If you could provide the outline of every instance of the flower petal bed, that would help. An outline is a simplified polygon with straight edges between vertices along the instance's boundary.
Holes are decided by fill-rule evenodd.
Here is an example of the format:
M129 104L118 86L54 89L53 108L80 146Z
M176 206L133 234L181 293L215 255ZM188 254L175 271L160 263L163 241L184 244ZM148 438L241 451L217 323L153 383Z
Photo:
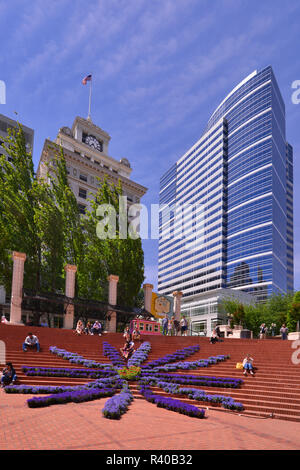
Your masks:
M142 367L144 374L149 370L151 372L157 372L161 371L170 372L178 370L187 370L196 369L200 367L208 367L213 364L217 364L219 362L224 361L231 356L213 356L206 359L201 359L194 361L186 361L175 363L157 366L148 369L147 366Z
M22 371L28 376L36 376L59 377L82 378L92 378L107 377L115 375L115 371L111 370L104 370L86 369L64 368L56 368L36 367L32 367L22 366Z
M79 390L74 391L55 394L45 397L34 397L27 400L27 403L30 408L36 408L49 406L55 404L63 404L71 402L77 403L89 401L109 396L112 396L115 392L115 390L110 388L105 388L103 389Z
M120 419L121 415L127 411L129 406L133 399L132 393L126 384L122 391L118 394L106 401L105 405L102 411L104 417L110 419Z
M50 352L54 354L63 359L67 360L72 363L77 364L83 365L84 367L99 368L110 369L113 367L109 364L103 363L99 363L93 360L88 360L84 358L76 353L72 353L67 351L63 349L58 348L55 346L51 346L49 349Z
M181 395L188 395L188 398L198 401L201 401L214 404L221 404L222 407L234 410L241 411L244 409L244 406L230 397L219 395L213 395L207 394L202 390L190 388L180 388L180 384L176 384L165 382L160 381L159 378L151 377L151 383L144 385L143 378L140 382L142 387L147 387L147 385L155 386L161 388L167 393Z
M139 366L147 359L149 354L151 350L151 346L150 342L145 342L136 350L128 361L128 367L135 366Z
M143 369L149 369L170 363L174 362L179 361L199 351L200 348L199 345L194 345L196 346L192 346L184 348L180 350L174 351L176 352L172 354L168 354L163 357L153 361L143 366Z
M116 348L112 346L107 342L103 342L103 352L104 356L107 356L115 367L120 368L124 368L122 367L126 366L125 360L121 357L121 355Z
M114 375L116 376L96 380L83 385L71 386L56 386L44 385L46 386L38 385L11 385L4 387L5 393L35 394L54 394L67 392L81 390L85 390L91 388L113 388L117 389L122 388L123 382L118 375Z
M167 382L171 382L180 384L191 385L196 385L209 387L232 388L239 388L243 382L243 380L239 379L208 376L196 376L180 374L166 374L156 373L154 378L158 378ZM150 381L153 376L153 373L143 373L142 378L143 383L147 383L148 377Z
M233 398L225 396L219 395L213 395L207 394L202 390L187 388L179 388L177 393L181 395L186 394L191 399L208 402L214 404L214 403L219 404L223 407L229 409L238 411L242 411L244 408L243 404L235 401Z
M147 401L151 402L155 404L160 407L186 415L191 417L204 418L205 414L205 411L194 406L183 402L179 400L177 400L167 397L162 397L164 396L154 394L148 387L141 386L140 391Z

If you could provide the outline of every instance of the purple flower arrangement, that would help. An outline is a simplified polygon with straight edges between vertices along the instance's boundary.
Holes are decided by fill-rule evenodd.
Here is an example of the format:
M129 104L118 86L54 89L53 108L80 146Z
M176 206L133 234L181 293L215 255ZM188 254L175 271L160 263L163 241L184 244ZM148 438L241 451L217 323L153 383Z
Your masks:
M188 398L198 401L201 401L214 404L221 404L222 407L234 410L241 411L244 409L243 405L230 397L219 395L213 395L207 394L202 390L190 388L180 388L179 384L175 384L166 382L160 382L159 379L155 379L153 376L149 385L156 386L162 389L167 393L181 395L188 395ZM141 379L141 387L147 387Z
M113 365L117 368L122 368L126 365L125 361L121 356L117 349L111 345L107 342L103 342L103 354L109 358Z
M86 369L64 368L58 368L36 367L32 367L22 366L22 371L28 376L36 376L59 377L82 378L93 378L108 377L116 374L113 370L104 370Z
M55 394L45 397L34 397L27 400L28 406L31 408L36 408L49 406L55 404L63 404L71 402L77 403L89 401L109 396L112 396L115 392L115 390L111 388L104 388L102 389L79 390L73 391L69 391L61 393Z
M126 363L117 349L105 341L103 347L103 354L108 357L112 364L102 364L92 360L88 360L76 353L72 353L54 346L50 347L50 352L74 364L77 364L86 368L73 368L21 367L27 376L69 377L73 378L82 377L94 380L83 385L71 386L12 385L4 387L6 393L48 394L48 396L30 398L27 402L29 407L41 407L72 402L77 403L98 399L104 397L112 397L106 402L102 412L104 417L111 419L120 419L121 415L126 412L133 398L127 383L119 372L126 367ZM244 409L241 403L235 402L233 398L220 395L211 395L197 388L183 388L182 385L192 385L209 387L238 388L244 382L240 379L206 376L196 376L184 374L168 374L178 369L189 370L204 367L226 360L230 357L225 355L212 356L207 359L201 359L194 361L184 361L184 359L200 350L198 345L187 347L153 361L140 368L140 365L147 359L152 347L149 342L144 342L128 361L129 370L138 368L142 373L137 375L141 392L147 400L154 403L158 406L190 416L204 418L205 412L197 407L176 399L155 394L150 390L150 386L159 387L169 394L188 396L189 399L220 405L225 408L240 411Z
M32 394L37 394L62 393L67 391L71 391L75 388L72 386L56 386L44 385L46 386L38 385L9 385L4 388L5 392L8 393Z
M121 389L124 381L121 379L119 375L115 375L115 376L107 378L98 379L92 382L85 384L85 388L112 388Z
M102 364L97 362L93 360L88 360L81 356L76 353L72 353L67 351L63 349L58 348L55 346L51 346L49 349L50 352L56 355L61 358L69 361L70 363L82 365L85 367L98 368L111 369L111 365L109 364L104 363Z
M220 356L211 357L207 359L202 359L194 361L188 361L180 362L169 364L162 365L153 367L154 368L149 368L150 373L155 372L163 371L168 372L179 370L188 370L195 369L201 367L209 367L209 365L216 364L219 362L224 361L230 357L223 355L222 356L218 355ZM148 371L147 365L143 367L143 371L146 372ZM160 362L160 359L156 360Z
M106 401L105 405L102 411L104 417L110 419L120 419L122 414L123 414L127 411L129 406L133 399L132 394L126 383L121 392L113 397Z
M10 385L5 387L4 389L6 393L34 394L56 394L74 391L82 390L86 390L91 388L96 389L107 388L118 389L122 388L123 382L118 375L112 377L99 379L88 383L83 385L71 386L56 386L44 385L46 386L38 385Z
M144 386L141 386L140 389L141 394L145 397L146 400L155 404L159 407L161 407L171 411L174 411L191 417L204 418L205 414L205 411L194 406L183 402L179 400L177 400L167 397L162 397L164 396L154 394L150 389Z
M199 345L194 345L196 346L192 346L184 348L180 350L174 351L176 352L172 354L168 354L163 357L153 361L143 366L143 369L149 369L170 363L174 362L179 361L195 353L200 349Z
M134 353L128 361L128 367L135 366L139 366L147 359L149 354L151 350L151 346L150 342L144 342Z
M244 408L243 404L235 401L232 397L230 397L219 395L213 395L207 394L201 390L189 388L178 388L178 394L183 395L187 394L189 398L194 400L208 402L214 404L221 404L222 407L229 409L238 411L242 411Z
M180 374L175 374L171 375L167 374L156 373L154 377L163 380L166 382L171 382L180 384L191 385L196 385L209 387L232 388L239 388L243 382L241 379L232 378L228 378L208 376L196 376ZM147 373L143 373L142 381L147 384L148 375ZM149 373L150 375L150 381L153 377L153 374Z

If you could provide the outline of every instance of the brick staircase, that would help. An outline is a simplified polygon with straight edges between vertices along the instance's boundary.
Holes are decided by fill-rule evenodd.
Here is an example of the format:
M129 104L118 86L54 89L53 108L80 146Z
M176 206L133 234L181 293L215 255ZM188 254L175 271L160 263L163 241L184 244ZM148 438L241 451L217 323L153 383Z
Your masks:
M287 420L300 421L300 366L293 365L291 358L293 351L290 341L275 340L249 340L225 339L224 342L211 345L208 338L198 337L179 337L145 336L144 340L150 340L152 349L148 359L150 361L181 348L196 344L200 344L200 351L186 360L205 359L212 355L229 354L231 358L223 363L205 368L177 373L222 377L236 377L244 379L244 383L240 389L228 389L212 387L208 388L200 388L211 394L219 394L230 396L236 400L243 403L245 407L245 414L256 416L273 417ZM93 359L102 363L110 361L102 355L102 342L107 341L118 349L125 343L121 334L108 333L102 336L86 336L78 337L70 330L3 325L0 328L0 339L6 342L6 361L12 362L17 372L20 384L53 385L70 385L87 383L87 379L80 378L74 379L54 377L27 377L21 370L22 366L66 367L81 368L50 353L49 346L56 346L81 355L88 359ZM235 364L243 359L248 352L254 359L254 364L257 369L254 377L250 376L244 377L241 371L235 368ZM22 344L29 330L38 336L41 344L41 352L30 351L22 352ZM130 386L135 397L142 398L137 390L136 383L132 382ZM152 388L162 395L169 395L159 389ZM186 402L196 404L185 397L179 397Z

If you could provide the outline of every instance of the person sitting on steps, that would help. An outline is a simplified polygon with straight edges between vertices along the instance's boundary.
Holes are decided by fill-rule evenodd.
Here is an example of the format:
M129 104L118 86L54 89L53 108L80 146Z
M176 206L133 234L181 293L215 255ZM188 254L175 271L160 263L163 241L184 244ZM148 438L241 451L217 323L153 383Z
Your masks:
M216 344L214 343L218 342L218 336L216 330L217 329L213 329L210 339L210 344Z
M126 338L126 341L123 348L120 348L121 353L124 358L127 359L135 352L134 346L134 342L131 339L130 335L128 334Z
M3 388L8 385L12 384L13 385L17 379L16 371L15 370L12 363L11 362L7 362L5 367L2 372L1 383L1 387Z
M95 321L92 328L92 333L90 334L94 335L98 335L101 336L102 330L102 326L100 322L99 321Z
M243 364L244 375L247 375L247 371L250 372L251 375L254 375L253 368L253 359L248 353L245 359L244 357Z
M82 321L80 320L78 320L75 332L78 335L82 335L84 332L84 325Z
M31 333L28 333L28 335L26 338L24 343L23 344L23 351L26 352L28 348L36 348L36 352L40 352L40 346L39 341L37 337Z
M88 321L84 329L84 333L87 335L90 335L92 332L92 325L90 321Z

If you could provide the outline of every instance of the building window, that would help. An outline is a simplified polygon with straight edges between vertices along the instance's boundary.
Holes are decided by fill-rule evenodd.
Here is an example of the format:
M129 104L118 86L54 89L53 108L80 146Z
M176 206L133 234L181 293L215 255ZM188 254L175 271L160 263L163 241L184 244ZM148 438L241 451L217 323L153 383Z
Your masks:
M85 205L79 204L78 205L79 213L83 215L85 215L86 207Z
M81 188L79 188L79 197L85 199L86 199L87 195L87 191L85 189Z
M87 175L80 173L79 179L85 182L87 182L88 178Z
M194 333L194 335L196 334L205 336L207 332L207 321L205 320L197 322L192 322L192 336Z

